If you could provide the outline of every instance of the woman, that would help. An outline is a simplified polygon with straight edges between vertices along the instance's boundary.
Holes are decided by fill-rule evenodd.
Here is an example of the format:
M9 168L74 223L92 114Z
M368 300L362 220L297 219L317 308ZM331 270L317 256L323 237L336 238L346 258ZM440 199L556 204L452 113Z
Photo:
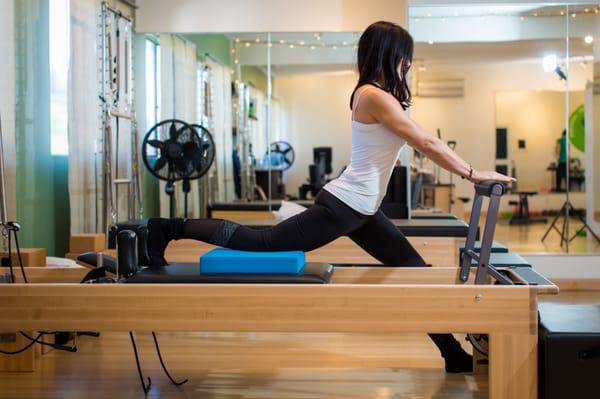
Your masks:
M352 112L352 151L350 163L341 176L327 184L315 199L315 204L307 210L268 229L255 230L226 220L208 219L189 220L175 219L150 219L149 224L149 252L153 265L167 265L163 252L171 239L190 238L237 250L260 251L314 250L345 234L384 265L403 266L426 266L425 262L400 231L379 209L396 160L402 147L407 143L446 169L472 181L493 180L508 183L514 179L494 172L480 172L475 170L441 141L424 130L408 117L406 110L412 101L407 78L413 55L413 40L407 31L395 24L387 22L377 22L368 27L360 38L358 48L358 64L359 80L349 102ZM472 370L471 356L465 353L451 334L430 334L445 359L446 371L451 372L467 372Z

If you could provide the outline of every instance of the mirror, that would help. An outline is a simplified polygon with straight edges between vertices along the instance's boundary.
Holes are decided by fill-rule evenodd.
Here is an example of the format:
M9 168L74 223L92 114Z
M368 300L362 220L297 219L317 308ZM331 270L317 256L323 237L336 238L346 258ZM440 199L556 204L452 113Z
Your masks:
M550 176L546 169L554 159L554 143L564 128L564 86L556 74L543 72L543 57L552 53L563 62L566 54L565 37L565 7L536 4L496 4L472 5L459 6L419 6L410 8L409 26L416 43L412 74L413 105L410 115L429 131L435 133L477 168L497 171L518 177L518 183L512 188L513 192L526 191L537 193L547 192L550 188ZM472 187L466 180L456 179L416 153L412 157L413 173L413 208L430 207L464 216L463 202L472 197ZM575 99L581 103L583 98L583 87L573 86ZM507 202L502 204L502 212L510 215L514 210ZM578 75L578 82L585 81Z

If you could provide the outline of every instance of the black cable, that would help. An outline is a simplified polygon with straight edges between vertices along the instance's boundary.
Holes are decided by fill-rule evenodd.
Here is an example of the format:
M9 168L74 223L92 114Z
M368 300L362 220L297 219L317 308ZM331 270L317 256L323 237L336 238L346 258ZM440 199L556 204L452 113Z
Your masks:
M16 355L21 353L25 351L35 344L37 340L41 338L43 334L40 333L37 337L24 347L18 350L14 351L8 351L0 350L0 354L11 355Z
M140 379L141 384L145 394L147 394L151 385L151 381L150 377L147 377L148 382L147 386L144 382L144 380L143 376L139 359L139 357L136 344L135 339L132 332L130 331L129 333L133 349L137 367L138 372Z
M18 239L17 231L13 231L14 236L15 240L15 244L18 258L23 278L25 283L28 283L28 279L27 279L22 258L19 244Z
M44 333L40 333L37 338L33 338L28 335L24 332L20 330L20 334L34 343L37 343L42 345L51 347L54 349L70 352L77 352L77 347L75 346L72 347L54 344L43 341L40 340L40 339L42 335L43 337Z
M163 370L167 376L174 385L179 386L184 384L189 381L186 379L178 382L174 380L168 371L163 361L156 335L154 331L152 331L152 335L154 340L155 346L160 363L163 369Z

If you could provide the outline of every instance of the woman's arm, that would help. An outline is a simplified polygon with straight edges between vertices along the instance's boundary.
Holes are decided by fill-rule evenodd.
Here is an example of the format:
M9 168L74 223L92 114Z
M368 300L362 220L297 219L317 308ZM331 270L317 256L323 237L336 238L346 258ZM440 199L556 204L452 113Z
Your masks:
M463 159L442 141L425 130L409 117L393 96L379 89L366 89L362 94L359 106L361 115L367 113L378 122L382 124L407 141L409 145L425 155L438 165L447 170L475 182L486 180L494 180L505 183L512 183L516 179L491 171L478 171L472 168L470 164ZM359 114L358 108L355 115Z

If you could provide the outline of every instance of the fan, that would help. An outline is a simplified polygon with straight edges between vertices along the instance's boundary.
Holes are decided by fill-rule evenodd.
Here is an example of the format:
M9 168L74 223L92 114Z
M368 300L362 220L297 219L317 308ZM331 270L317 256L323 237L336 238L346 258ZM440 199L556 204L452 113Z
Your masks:
M270 162L268 162L269 166L273 166L281 170L288 170L293 164L295 160L295 152L291 144L285 141L277 141L270 144ZM267 158L268 156L268 152L265 156Z
M190 125L183 121L175 119L169 119L160 122L153 126L146 134L142 143L142 157L144 164L151 174L157 178L166 181L165 192L170 198L170 217L174 216L174 183L181 180L184 197L184 214L187 218L187 195L190 190L190 181L200 178L207 173L214 159L215 147L210 131L199 125Z

